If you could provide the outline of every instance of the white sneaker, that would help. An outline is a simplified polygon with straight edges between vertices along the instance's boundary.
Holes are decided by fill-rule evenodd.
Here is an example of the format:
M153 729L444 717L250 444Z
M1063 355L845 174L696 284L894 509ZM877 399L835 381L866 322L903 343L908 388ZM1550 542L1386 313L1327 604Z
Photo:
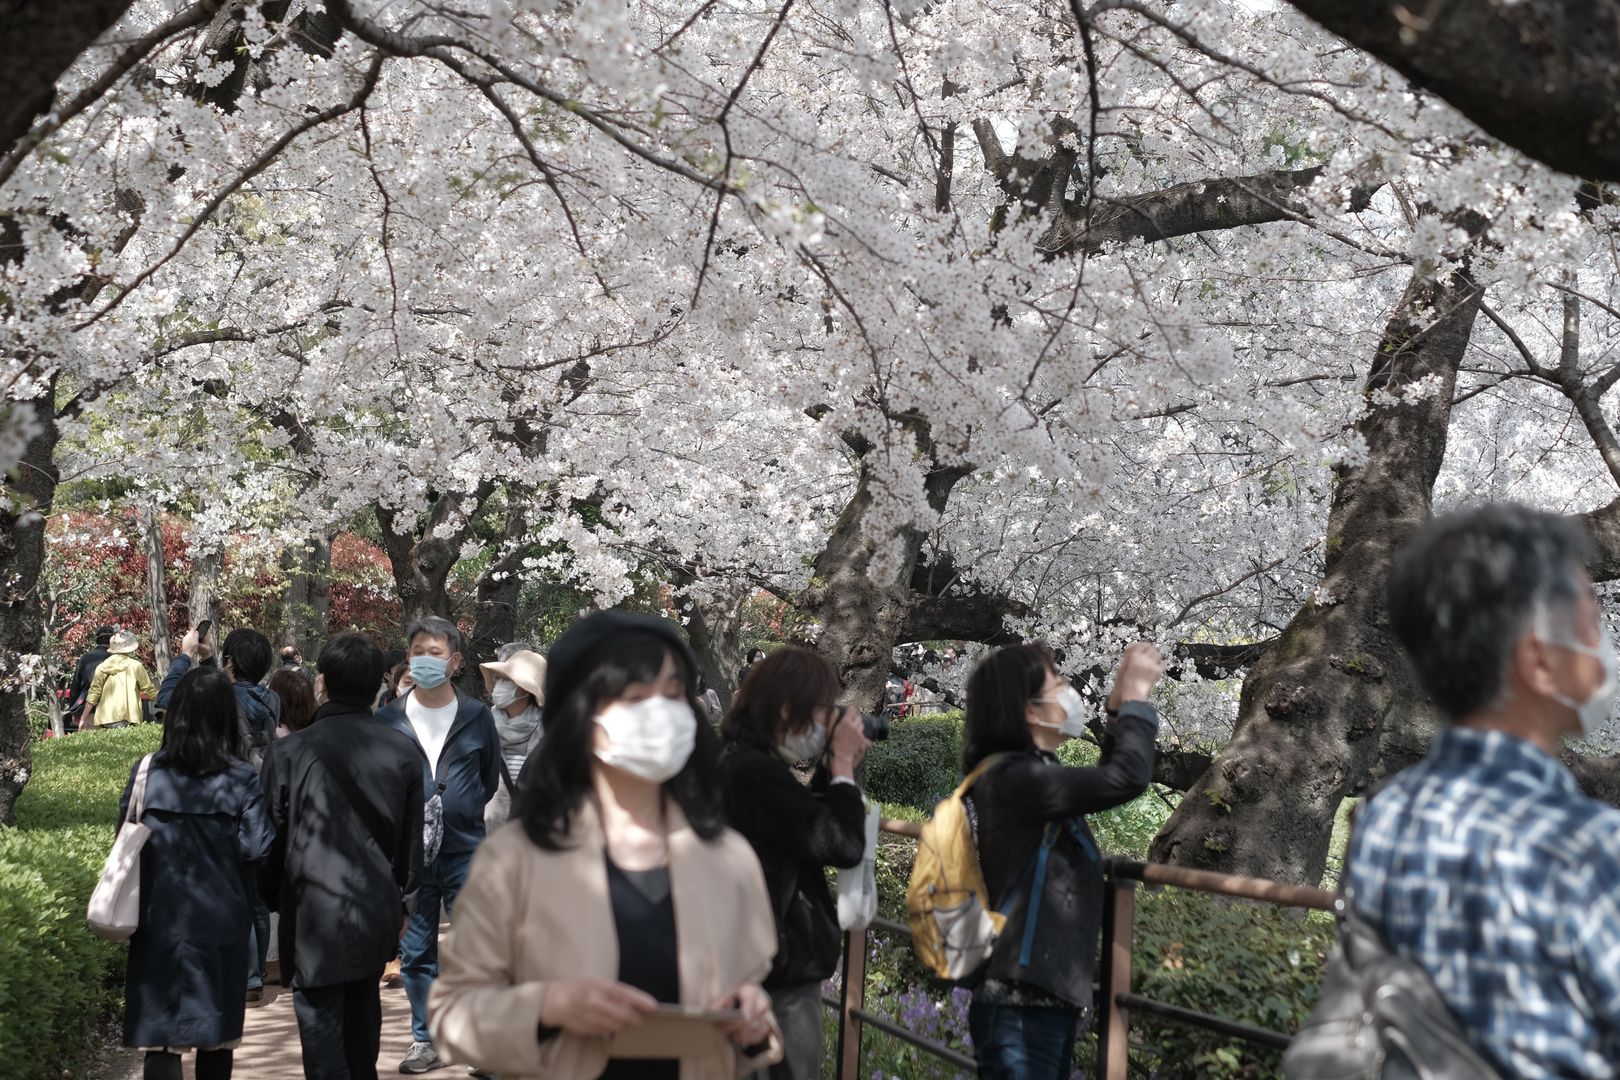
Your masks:
M448 1064L438 1057L434 1044L427 1041L415 1041L399 1067L400 1072L406 1074L420 1074L444 1067Z

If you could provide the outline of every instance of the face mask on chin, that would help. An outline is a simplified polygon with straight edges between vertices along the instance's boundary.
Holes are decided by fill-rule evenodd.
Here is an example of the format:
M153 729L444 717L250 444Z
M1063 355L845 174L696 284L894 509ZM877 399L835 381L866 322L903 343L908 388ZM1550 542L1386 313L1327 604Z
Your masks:
M1052 724L1031 717L1030 723L1044 728L1057 730L1068 738L1078 738L1085 733L1084 714L1084 699L1073 686L1066 685L1053 697L1031 699L1033 703L1043 703L1056 704L1063 708L1065 715L1064 720L1059 724Z
M633 703L615 703L594 718L606 734L609 744L596 750L596 756L602 762L653 783L662 784L681 773L695 748L697 718L688 701L655 696Z

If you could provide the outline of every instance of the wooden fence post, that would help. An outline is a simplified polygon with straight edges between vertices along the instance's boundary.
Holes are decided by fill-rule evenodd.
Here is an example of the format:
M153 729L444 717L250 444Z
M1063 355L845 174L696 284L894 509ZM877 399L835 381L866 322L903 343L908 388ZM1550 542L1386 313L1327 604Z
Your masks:
M863 928L846 933L845 940L842 999L840 1013L837 1077L841 1080L859 1080L862 1036L862 1024L853 1011L864 1008L865 969L868 932Z
M1102 964L1097 1019L1099 1034L1096 1074L1099 1080L1127 1080L1129 1011L1119 1003L1120 997L1130 993L1134 927L1135 881L1117 878L1110 873L1106 886L1103 919Z

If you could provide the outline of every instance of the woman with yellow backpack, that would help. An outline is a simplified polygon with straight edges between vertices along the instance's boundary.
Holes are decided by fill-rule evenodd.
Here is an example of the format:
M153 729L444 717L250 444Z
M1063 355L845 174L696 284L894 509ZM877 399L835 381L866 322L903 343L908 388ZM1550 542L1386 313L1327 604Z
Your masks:
M979 664L968 681L963 767L967 778L925 827L907 899L918 955L941 975L974 987L969 1024L981 1080L1066 1080L1071 1076L1077 1029L1090 1011L1104 890L1102 856L1083 816L1134 801L1150 783L1160 716L1147 698L1163 674L1163 657L1151 644L1135 643L1124 652L1106 708L1113 722L1102 741L1102 759L1096 767L1065 767L1054 754L1059 745L1085 732L1084 701L1041 646L1021 645L998 650Z

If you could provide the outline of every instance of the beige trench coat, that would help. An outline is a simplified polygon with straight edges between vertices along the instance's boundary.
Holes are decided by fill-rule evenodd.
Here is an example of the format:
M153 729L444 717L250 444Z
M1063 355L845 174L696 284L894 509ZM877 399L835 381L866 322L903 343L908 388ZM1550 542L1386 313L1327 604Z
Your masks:
M618 977L619 958L599 815L589 800L577 816L570 848L549 852L532 843L516 821L491 834L477 849L440 955L440 971L429 1001L429 1026L438 1051L453 1060L499 1074L503 1080L589 1080L600 1075L608 1061L608 1040L559 1034L541 1043L536 1032L548 981ZM745 981L760 981L768 972L777 944L774 921L758 860L747 842L729 829L708 843L697 836L673 801L669 801L669 866L677 935L681 1004L708 1007ZM781 1045L774 1023L769 1053L747 1060L721 1040L716 1054L681 1061L680 1080L727 1080L780 1059Z

